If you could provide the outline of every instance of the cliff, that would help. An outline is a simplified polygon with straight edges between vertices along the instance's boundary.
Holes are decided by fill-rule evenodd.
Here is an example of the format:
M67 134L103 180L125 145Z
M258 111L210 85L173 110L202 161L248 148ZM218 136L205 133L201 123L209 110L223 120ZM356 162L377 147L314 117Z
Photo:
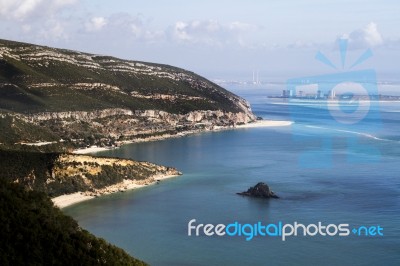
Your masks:
M2 171L1 178L7 180L12 183L19 184L27 190L31 190L44 192L52 197L79 192L86 192L90 195L95 195L106 193L109 187L129 181L139 184L143 184L154 182L159 176L174 175L181 175L175 168L162 166L147 162L141 162L124 159L67 154L12 151L8 151L0 150L0 168ZM125 189L121 186L116 189Z
M47 141L65 141L77 146L94 145L110 145L119 140L131 140L165 134L172 135L187 131L212 129L216 127L227 127L250 122L256 119L250 108L248 102L215 84L191 72L171 66L126 60L110 57L9 41L0 40L0 129L14 133L9 135L0 134L0 143Z
M161 176L180 174L176 169L145 162L114 158L106 158L60 153L69 149L91 145L112 146L124 141L178 135L189 132L215 129L221 127L230 127L255 121L255 117L246 101L221 87L192 72L166 65L124 60L112 57L78 52L4 40L0 40L0 167L1 211L4 245L0 247L0 261L2 265L51 264L60 259L70 264L107 265L143 265L144 263L130 257L121 250L81 230L71 218L62 215L60 211L54 209L46 194L52 197L79 192L95 195L123 190L125 185L152 183ZM21 220L28 224L20 224Z

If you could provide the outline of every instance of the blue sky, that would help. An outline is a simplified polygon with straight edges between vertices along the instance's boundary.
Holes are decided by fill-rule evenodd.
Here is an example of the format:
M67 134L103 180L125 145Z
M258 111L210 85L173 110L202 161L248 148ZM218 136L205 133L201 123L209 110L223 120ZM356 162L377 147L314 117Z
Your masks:
M255 68L259 71L263 79L286 78L298 75L323 73L330 70L313 59L317 51L321 51L334 61L339 59L336 42L340 38L349 38L349 59L355 59L367 48L374 50L374 56L364 67L374 67L382 77L399 77L400 47L400 5L398 1L332 0L325 1L311 0L300 1L280 0L251 0L247 1L221 0L186 1L176 0L165 1L157 0L153 1L57 0L0 0L0 38L15 40L115 56L123 58L170 64L188 69L204 75L209 78L232 79L249 76Z

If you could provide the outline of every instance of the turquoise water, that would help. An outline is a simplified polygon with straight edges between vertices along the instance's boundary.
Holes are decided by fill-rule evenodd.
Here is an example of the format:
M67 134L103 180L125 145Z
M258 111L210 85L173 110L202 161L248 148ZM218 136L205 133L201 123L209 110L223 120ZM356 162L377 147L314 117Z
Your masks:
M346 128L331 121L322 106L311 104L296 104L296 116L288 104L274 103L265 100L256 102L252 107L258 115L274 119L292 119L296 121L295 127L238 129L220 132L212 132L155 142L128 145L116 150L98 153L102 155L129 158L177 167L185 175L164 181L159 184L132 191L102 197L66 208L65 212L73 216L83 228L123 248L131 254L153 265L378 265L400 265L400 181L399 176L400 154L400 122L398 116L400 104L387 104L380 107L379 121L370 119L358 127ZM289 237L284 242L278 237L255 237L250 241L246 241L244 236L228 237L187 236L187 224L192 219L197 219L197 223L227 224L237 221L241 223L276 223L280 221L288 223L348 223L351 227L380 225L383 229L384 236L356 236L338 237L309 236ZM260 181L267 182L281 198L276 200L265 200L247 198L235 195ZM356 140L360 147L372 147L374 152L369 149L360 149L349 146L349 140ZM320 149L325 139L331 139L329 149ZM305 162L298 158L309 158ZM319 168L321 162L326 162Z

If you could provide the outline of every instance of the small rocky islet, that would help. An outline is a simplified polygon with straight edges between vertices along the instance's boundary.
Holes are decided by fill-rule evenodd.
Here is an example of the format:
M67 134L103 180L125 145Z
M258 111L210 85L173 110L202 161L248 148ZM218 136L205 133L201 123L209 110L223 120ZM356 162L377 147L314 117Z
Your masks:
M250 187L247 191L236 193L236 194L244 196L254 197L255 198L279 198L270 188L267 184L263 182L260 182L255 185L256 186Z

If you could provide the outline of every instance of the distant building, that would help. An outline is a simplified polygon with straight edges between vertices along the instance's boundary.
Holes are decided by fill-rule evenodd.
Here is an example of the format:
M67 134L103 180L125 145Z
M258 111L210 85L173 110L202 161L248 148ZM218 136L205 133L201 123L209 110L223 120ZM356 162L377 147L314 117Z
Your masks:
M290 91L288 90L283 90L282 93L282 97L285 98L289 97L290 95Z
M322 99L326 97L325 96L322 90L318 90L317 93L316 98Z
M328 98L333 99L336 97L335 91L334 90L330 90L329 93Z
M257 70L258 71L253 71L253 84L256 85L260 85L261 83L259 80L259 71Z

